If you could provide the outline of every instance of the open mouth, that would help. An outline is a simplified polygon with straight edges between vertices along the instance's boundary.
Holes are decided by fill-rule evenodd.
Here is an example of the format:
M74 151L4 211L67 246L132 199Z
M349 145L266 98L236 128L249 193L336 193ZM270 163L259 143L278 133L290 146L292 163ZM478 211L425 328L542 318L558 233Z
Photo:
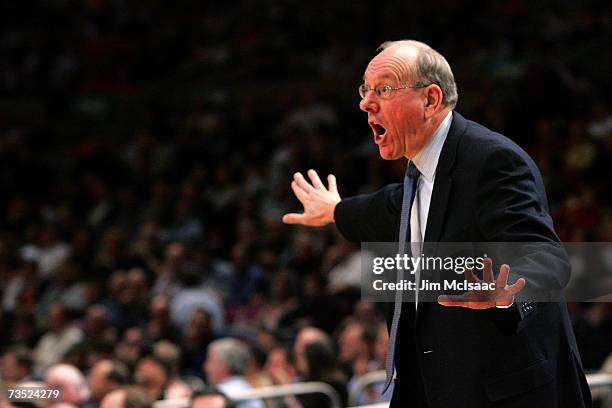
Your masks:
M377 123L370 123L371 126L373 130L375 138L375 142L378 143L382 141L383 140L386 133L386 129L381 125Z

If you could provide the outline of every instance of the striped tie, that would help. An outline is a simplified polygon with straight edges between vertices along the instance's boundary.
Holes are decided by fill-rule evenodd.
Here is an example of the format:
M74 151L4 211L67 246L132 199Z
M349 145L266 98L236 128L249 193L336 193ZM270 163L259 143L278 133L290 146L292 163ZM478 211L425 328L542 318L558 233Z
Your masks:
M410 161L407 167L404 179L403 196L400 227L398 241L399 241L398 254L403 255L406 251L406 241L410 242L410 217L411 209L415 196L418 178L420 173L412 161ZM396 290L395 299L394 310L390 332L389 339L386 362L386 382L383 390L383 394L387 390L393 378L394 366L394 357L397 333L402 307L402 290ZM403 269L398 269L397 281L400 282L403 277ZM407 254L411 254L410 248L408 248L409 252Z

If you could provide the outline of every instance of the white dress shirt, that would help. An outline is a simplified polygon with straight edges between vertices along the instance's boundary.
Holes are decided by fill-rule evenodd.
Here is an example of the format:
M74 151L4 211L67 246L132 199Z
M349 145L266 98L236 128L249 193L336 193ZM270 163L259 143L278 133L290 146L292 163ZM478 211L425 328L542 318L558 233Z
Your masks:
M246 380L241 376L232 376L217 384L217 387L220 391L231 399L244 393L252 390L252 388ZM264 405L262 401L258 399L249 400L240 402L241 403L236 404L237 408L264 408Z
M452 119L452 112L451 110L440 124L429 141L425 146L412 160L415 165L421 174L418 181L415 199L411 211L410 223L411 229L411 242L422 243L424 239L426 228L429 209L435 178L435 174L441 151L449 131Z
M434 185L436 168L440 157L441 151L449 131L452 119L452 111L449 111L445 118L440 124L428 142L424 147L412 160L415 165L421 174L418 180L415 198L411 210L410 220L411 240L411 247L413 256L417 257L421 255L422 247L426 230L429 209ZM415 272L415 281L417 288L415 291L415 308L418 308L418 288L420 284L420 266Z

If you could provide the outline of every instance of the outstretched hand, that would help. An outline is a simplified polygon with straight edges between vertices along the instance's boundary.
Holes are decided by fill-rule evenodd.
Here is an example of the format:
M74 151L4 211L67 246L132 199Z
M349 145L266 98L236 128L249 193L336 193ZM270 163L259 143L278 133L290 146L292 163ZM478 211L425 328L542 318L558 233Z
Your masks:
M304 208L304 212L300 214L296 213L285 214L282 219L285 224L298 224L317 227L326 225L334 222L334 210L336 205L341 199L337 189L335 175L328 175L328 188L323 184L315 170L309 170L308 175L312 184L307 181L302 174L298 172L294 174L294 179L291 184L292 189Z
M483 280L478 279L470 269L466 269L464 276L467 281L473 283L495 283L495 290L472 290L460 295L443 295L438 297L438 304L445 306L458 306L473 309L486 309L496 307L508 307L512 305L514 301L514 296L525 287L526 283L525 278L520 278L512 285L507 284L510 267L507 265L502 265L497 279L494 279L492 268L492 262L490 258L486 258L484 263Z

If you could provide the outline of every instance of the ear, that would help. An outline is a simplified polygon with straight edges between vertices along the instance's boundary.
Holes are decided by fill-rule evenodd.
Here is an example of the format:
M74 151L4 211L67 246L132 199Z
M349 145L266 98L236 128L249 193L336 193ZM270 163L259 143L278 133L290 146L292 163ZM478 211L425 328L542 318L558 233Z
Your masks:
M430 118L441 108L443 100L443 94L441 88L436 84L431 84L424 89L425 105L424 107L425 111L425 117Z

